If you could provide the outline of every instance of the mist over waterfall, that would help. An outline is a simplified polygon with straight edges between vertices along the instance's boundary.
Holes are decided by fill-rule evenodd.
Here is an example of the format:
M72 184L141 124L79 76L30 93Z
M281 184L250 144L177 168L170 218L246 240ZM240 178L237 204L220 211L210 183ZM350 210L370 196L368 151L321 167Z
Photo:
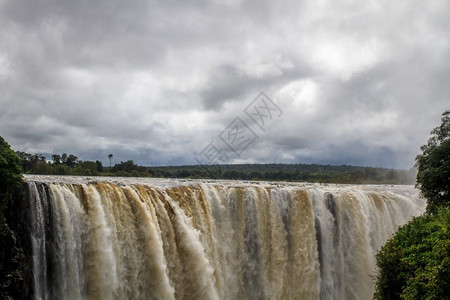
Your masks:
M425 204L412 186L385 186L327 185L292 183L266 183L196 180L179 182L153 179L121 179L27 176L29 201L35 299L372 299L376 273L375 254L398 227L424 211Z

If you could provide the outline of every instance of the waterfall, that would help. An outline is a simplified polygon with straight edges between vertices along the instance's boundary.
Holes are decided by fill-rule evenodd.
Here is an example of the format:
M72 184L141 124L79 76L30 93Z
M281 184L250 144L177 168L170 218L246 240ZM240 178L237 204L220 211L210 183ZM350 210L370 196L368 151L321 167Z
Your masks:
M166 180L119 179L27 176L30 206L35 299L372 299L376 273L375 254L398 227L424 211L425 204L412 186L373 186L235 182L229 181L193 181L173 182Z

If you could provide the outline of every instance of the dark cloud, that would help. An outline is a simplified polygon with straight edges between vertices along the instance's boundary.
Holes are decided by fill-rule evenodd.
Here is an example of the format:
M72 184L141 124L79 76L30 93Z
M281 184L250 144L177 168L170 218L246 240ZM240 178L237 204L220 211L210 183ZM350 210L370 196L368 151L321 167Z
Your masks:
M219 134L236 117L241 117L260 137L239 158L230 154L231 162L261 162L353 164L405 168L411 167L421 144L425 142L431 129L438 124L441 112L449 108L450 88L450 44L447 35L450 18L450 7L447 1L380 1L371 3L346 1L143 1L60 1L0 0L0 132L17 150L42 153L73 152L83 159L99 159L106 163L108 154L113 152L117 161L132 159L143 165L195 164L194 156L213 140L220 144ZM265 91L284 111L263 133L244 113L244 109L261 91Z

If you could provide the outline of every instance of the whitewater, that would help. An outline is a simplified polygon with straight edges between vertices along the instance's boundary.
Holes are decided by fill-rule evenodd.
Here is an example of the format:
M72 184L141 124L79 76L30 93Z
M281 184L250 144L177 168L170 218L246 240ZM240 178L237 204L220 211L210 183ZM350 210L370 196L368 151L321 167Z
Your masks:
M31 243L33 252L34 299L372 299L377 272L375 255L390 236L403 224L424 212L425 203L414 186L312 184L302 183L201 180L185 180L27 175L26 179Z

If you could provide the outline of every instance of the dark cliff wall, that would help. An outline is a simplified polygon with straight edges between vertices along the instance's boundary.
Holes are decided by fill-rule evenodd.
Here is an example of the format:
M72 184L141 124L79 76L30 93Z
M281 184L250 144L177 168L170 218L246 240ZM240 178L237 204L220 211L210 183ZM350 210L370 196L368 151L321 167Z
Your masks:
M0 273L0 295L1 299L31 299L33 294L32 254L32 248L30 234L30 224L31 220L29 216L30 211L29 202L29 196L27 184L24 182L21 194L17 194L13 202L7 208L5 213L6 223L4 231L1 235L0 258L2 266Z

